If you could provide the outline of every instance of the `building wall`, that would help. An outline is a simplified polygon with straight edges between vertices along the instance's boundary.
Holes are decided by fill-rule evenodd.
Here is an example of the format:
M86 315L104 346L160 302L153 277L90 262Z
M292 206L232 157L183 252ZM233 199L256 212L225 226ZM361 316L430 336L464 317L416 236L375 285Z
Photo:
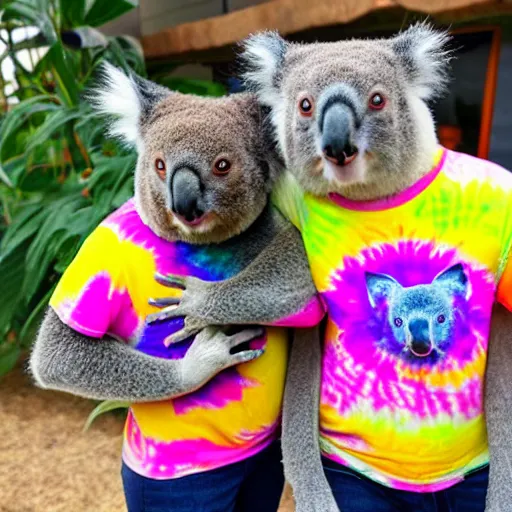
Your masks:
M141 31L142 35L148 35L157 32L166 28L184 23L219 15L223 13L223 4L222 0L140 0Z
M141 31L142 35L148 35L159 31L169 27L210 17L215 16L261 3L269 0L140 0L140 15Z
M512 42L505 42L502 47L500 57L498 76L498 83L494 110L489 159L503 166L512 171L512 103L510 99L512 88Z
M141 34L140 27L140 9L138 7L131 10L119 17L100 27L103 33L110 36L128 35L134 37L139 38Z

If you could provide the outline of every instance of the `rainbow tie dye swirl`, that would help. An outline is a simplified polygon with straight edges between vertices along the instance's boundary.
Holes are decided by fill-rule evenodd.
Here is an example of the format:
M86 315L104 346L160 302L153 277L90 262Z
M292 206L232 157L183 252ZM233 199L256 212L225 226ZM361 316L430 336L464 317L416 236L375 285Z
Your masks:
M228 252L220 246L195 246L179 242L168 242L156 236L141 220L134 206L134 201L130 200L101 224L89 237L59 283L51 300L51 305L63 322L80 333L99 339L107 334L135 346L139 350L156 357L182 358L192 342L185 342L166 348L163 340L181 327L181 319L145 325L146 316L158 310L148 304L148 299L170 296L171 291L154 280L155 271L165 275L193 276L205 280L222 280L239 272ZM175 478L216 468L242 460L258 452L270 444L279 434L281 406L288 352L287 334L284 328L268 327L263 338L251 342L256 349L265 344L265 353L258 359L224 371L196 392L173 400L136 404L131 407L126 421L123 457L127 465L141 475L156 479ZM311 319L311 315L323 315L323 310L317 298L303 310L288 319L280 319L279 325L301 324L304 315Z
M430 173L408 190L390 199L371 202L356 202L334 195L328 198L318 198L302 192L289 175L276 188L274 199L279 208L301 230L314 280L328 309L323 361L320 417L321 445L325 456L389 487L416 492L432 492L446 488L461 480L469 472L489 462L483 408L483 387L492 304L497 300L512 309L512 266L508 261L512 238L512 174L491 163L441 148L435 158L436 164Z

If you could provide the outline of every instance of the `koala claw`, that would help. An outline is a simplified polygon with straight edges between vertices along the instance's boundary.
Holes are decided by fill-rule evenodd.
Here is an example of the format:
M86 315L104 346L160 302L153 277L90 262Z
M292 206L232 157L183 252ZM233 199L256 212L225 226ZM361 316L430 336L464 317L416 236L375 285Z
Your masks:
M164 340L164 345L167 347L173 344L178 343L187 339L193 336L203 329L203 328L208 327L208 323L204 323L199 320L195 321L189 318L186 318L184 328L169 336Z
M257 349L253 350L247 350L234 354L233 355L233 359L236 365L237 364L248 362L259 357L264 353L264 349Z
M164 308L159 312L148 315L146 319L148 323L153 323L158 321L162 321L179 317L184 317L185 313L181 311L180 307L180 303L179 298L173 305L168 307L164 307L163 305L159 306L157 302L161 303L168 300L175 300L173 299L153 299L149 301L149 303L158 307Z
M173 305L177 305L180 303L180 299L175 297L168 297L170 298L150 299L149 299L148 303L153 306L162 308Z
M165 286L183 290L186 288L186 278L181 277L177 276L165 276L157 272L154 277L157 282Z
M171 275L165 276L157 272L155 276L156 281L166 286L174 289L183 291L180 297L167 297L154 299L150 299L149 303L154 306L162 309L158 312L148 315L147 322L150 323L174 319L184 319L184 327L177 332L165 339L164 344L166 346L186 340L214 323L203 318L195 313L201 310L201 305L205 294L202 292L204 284L201 280L189 277L183 277Z
M220 371L236 365L248 362L261 356L264 352L264 348L258 349L246 349L232 354L233 349L242 348L242 345L262 336L263 332L262 328L245 329L232 335L225 334L220 328L208 327L200 332L183 359L183 376L186 390L191 386L198 387L202 385Z

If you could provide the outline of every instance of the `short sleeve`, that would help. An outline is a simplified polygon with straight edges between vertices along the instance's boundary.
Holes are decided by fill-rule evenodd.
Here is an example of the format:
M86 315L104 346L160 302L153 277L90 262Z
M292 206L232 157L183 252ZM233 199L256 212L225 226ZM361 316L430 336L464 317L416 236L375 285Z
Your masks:
M509 310L512 311L512 264L510 256L510 246L508 250L504 256L501 274L499 280L497 289L496 300L504 306Z
M500 259L500 265L498 271L498 282L496 296L496 300L512 312L512 187L505 200L503 202L503 211L505 216L503 224L505 226L502 238L503 239L502 246L503 248Z
M50 305L62 322L78 332L91 337L100 338L109 332L122 306L122 300L123 294L119 293L124 287L122 280L120 241L114 231L107 227L100 225L86 240L76 256L62 276L50 300Z
M304 193L292 174L287 171L282 174L274 185L271 198L272 203L278 208L282 215L295 225L300 230L302 230L304 223L305 212Z

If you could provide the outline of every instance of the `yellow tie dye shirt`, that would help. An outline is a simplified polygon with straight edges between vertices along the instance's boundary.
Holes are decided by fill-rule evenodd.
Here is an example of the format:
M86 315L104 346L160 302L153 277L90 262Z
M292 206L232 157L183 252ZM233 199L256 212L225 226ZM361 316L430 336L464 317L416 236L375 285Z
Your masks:
M149 299L166 297L172 292L154 279L155 272L165 275L191 276L210 281L226 279L240 271L239 265L222 245L201 246L161 239L143 223L135 207L134 200L130 200L110 216L90 235L58 284L50 303L61 320L74 330L99 340L107 334L149 355L170 359L182 358L191 344L191 340L165 347L164 339L184 326L182 318L147 324L146 316L158 310L148 304ZM251 348L265 348L264 354L257 359L223 371L197 391L173 400L134 404L130 408L126 424L123 454L124 462L138 474L155 479L175 478L213 469L242 460L261 451L279 436L281 406L287 360L287 334L284 328L268 327L263 337L251 342ZM319 298L313 298L303 310L276 323L281 326L300 326L315 325L324 315Z
M492 163L440 148L433 170L409 189L390 199L365 202L354 202L336 195L320 199L302 191L289 174L275 190L275 202L285 215L301 230L314 280L328 310L328 321L324 343L320 416L321 446L325 456L389 487L416 492L432 492L447 488L459 481L469 472L489 463L483 407L483 387L492 304L497 300L512 309L512 267L509 263L512 229L512 174Z

